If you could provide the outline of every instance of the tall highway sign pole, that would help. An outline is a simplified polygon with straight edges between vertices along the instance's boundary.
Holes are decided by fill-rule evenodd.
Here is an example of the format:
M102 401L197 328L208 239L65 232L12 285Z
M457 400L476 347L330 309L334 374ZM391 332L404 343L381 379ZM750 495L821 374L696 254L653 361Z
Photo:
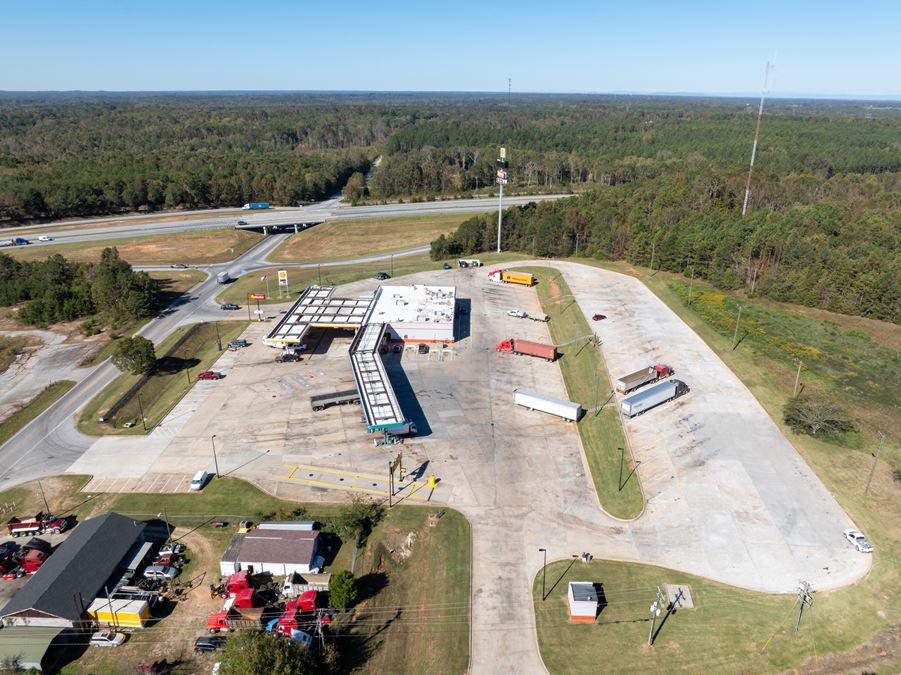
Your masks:
M497 238L497 253L501 253L502 233L502 213L503 187L508 181L506 152L505 147L501 147L496 165L496 183L500 186L499 195L498 229Z

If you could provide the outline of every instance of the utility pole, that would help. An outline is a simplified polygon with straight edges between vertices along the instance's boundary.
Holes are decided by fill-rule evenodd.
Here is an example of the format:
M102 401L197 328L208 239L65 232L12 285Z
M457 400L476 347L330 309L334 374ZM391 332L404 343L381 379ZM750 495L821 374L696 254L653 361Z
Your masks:
M144 412L141 399L138 393L137 397L139 405L139 411L140 411L143 430L146 432L147 430ZM221 347L220 350L221 352Z
M885 442L885 435L882 431L878 432L880 439L880 444L874 459L868 478L865 490L864 496L867 496L874 473Z
M692 266L688 298L688 305L690 306L692 302L693 281L695 269L693 264Z
M48 516L50 513L50 509L43 490L42 485L40 480L38 480L38 484L42 499L45 506L45 512Z
M793 636L797 636L804 607L812 607L813 600L812 595L813 591L807 581L801 581L797 592L798 612L793 631Z
M802 367L802 360L798 358L798 366L795 380L793 390L793 398L797 397L800 380L800 376Z
M738 305L738 311L736 325L733 337L732 346L732 350L734 351L737 345L737 337L740 323L740 319L742 310L742 305Z
M771 67L771 63L767 61L765 72L764 84L762 89L758 112L757 116L755 133L752 147L752 151L747 179L742 211L742 219L747 214L753 169L759 137L764 101L768 86L768 78Z
M652 270L654 269L655 255L655 249L656 245L655 242L652 242L652 255L651 262L650 266Z
M539 548L539 552L543 552L544 556L544 561L542 569L542 601L546 600L546 595L545 591L546 585L546 577L547 555L547 548Z
M580 236L578 232L576 234L575 257L578 258L579 246L579 242Z
M650 605L650 612L651 624L647 643L648 647L652 647L654 639L654 631L657 617L659 616L661 611L660 607L664 605L664 598L658 586L657 591L656 600Z
M216 452L215 443L216 433L211 436L212 453L213 452L215 471L216 477L218 478L220 477Z

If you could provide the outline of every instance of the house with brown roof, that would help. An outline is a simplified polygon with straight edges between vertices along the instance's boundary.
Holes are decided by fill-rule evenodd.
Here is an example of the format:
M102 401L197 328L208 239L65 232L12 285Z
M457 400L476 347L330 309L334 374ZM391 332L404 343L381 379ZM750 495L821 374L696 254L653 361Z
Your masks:
M266 521L247 532L235 534L220 561L220 572L224 577L243 570L250 570L254 573L270 573L275 576L286 576L296 573L301 574L318 573L322 571L324 563L320 533L314 521Z

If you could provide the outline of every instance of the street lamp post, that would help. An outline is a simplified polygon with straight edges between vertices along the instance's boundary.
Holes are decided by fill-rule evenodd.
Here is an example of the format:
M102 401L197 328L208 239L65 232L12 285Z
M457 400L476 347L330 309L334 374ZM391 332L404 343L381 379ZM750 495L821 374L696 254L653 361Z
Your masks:
M215 442L216 435L214 433L211 437L212 450L214 459L215 473L217 478L220 478L219 471L217 457L216 453Z
M546 586L546 576L547 554L547 548L539 548L539 552L543 552L544 556L544 563L542 569L542 601L546 600L546 594L545 590Z

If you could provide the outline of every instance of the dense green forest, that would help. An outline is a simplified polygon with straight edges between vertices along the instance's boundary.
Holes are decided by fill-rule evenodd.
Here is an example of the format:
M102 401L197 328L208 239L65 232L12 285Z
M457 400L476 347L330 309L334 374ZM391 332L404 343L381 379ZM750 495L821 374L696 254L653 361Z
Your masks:
M602 259L623 260L706 279L724 290L741 288L772 299L896 322L901 321L901 176L897 173L836 175L827 180L791 175L764 190L780 207L757 208L742 219L739 181L702 171L691 174L679 173L594 190L580 196L505 210L502 247L539 256L562 257L578 254ZM468 219L451 237L441 237L432 243L432 257L436 260L496 249L497 223L495 215Z
M103 250L99 264L74 263L57 254L41 261L22 262L0 253L0 306L10 306L24 302L16 316L23 323L44 327L52 324L96 315L101 322L115 325L151 315L157 303L160 286L144 272L135 272L127 262L121 259L115 247ZM90 333L97 322L91 321L83 327Z
M511 192L563 191L581 186L612 185L704 168L740 177L747 162L756 109L752 100L597 96L538 96L358 94L138 95L48 95L4 94L0 96L0 224L68 216L86 216L138 210L237 206L252 200L290 206L336 194L355 171L364 175L377 155L384 159L364 190L350 190L354 199L424 199L493 189L494 163L500 143L509 147ZM780 101L769 105L761 141L753 206L780 206L766 186L791 173L823 180L842 173L901 172L901 110L846 102Z
M580 254L640 263L702 277L724 288L743 288L766 297L899 322L899 218L901 198L901 108L896 104L824 101L771 101L763 120L748 218L739 216L757 108L755 100L611 96L360 94L139 95L48 95L0 94L0 223L139 210L234 206L256 199L288 206L342 192L351 201L415 200L493 192L494 163L501 143L508 148L511 193L575 191L579 198L508 212L504 248L551 256ZM494 248L494 227L476 219L465 224L456 235L436 241L432 253L439 258ZM377 156L382 163L365 178Z

